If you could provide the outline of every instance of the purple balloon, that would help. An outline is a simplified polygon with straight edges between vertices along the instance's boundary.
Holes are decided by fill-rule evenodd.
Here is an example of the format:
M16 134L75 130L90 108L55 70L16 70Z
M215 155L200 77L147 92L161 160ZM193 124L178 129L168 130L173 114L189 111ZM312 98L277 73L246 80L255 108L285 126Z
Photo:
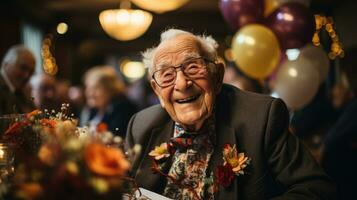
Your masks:
M235 31L247 24L259 22L262 20L264 9L264 0L220 0L220 9L226 21Z
M281 48L284 49L299 48L305 45L306 43L311 42L315 29L315 20L314 16L306 6L300 3L292 2L290 3L286 3L277 8L276 10L267 17L265 23L276 35L281 44Z

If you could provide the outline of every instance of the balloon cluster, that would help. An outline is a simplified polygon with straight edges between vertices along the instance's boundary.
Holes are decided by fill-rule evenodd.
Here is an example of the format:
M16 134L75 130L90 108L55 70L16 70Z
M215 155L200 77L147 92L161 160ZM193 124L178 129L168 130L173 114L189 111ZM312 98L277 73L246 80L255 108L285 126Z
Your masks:
M261 80L274 77L274 83L273 91L286 102L289 107L294 110L300 109L311 101L317 92L319 85L326 79L329 69L329 60L326 54L322 48L311 45L312 40L316 29L316 23L315 18L309 8L309 0L220 0L220 8L224 18L231 27L237 31L232 40L232 53L233 59L242 72L253 78ZM294 59L284 59L285 53L288 49L298 49L299 55Z

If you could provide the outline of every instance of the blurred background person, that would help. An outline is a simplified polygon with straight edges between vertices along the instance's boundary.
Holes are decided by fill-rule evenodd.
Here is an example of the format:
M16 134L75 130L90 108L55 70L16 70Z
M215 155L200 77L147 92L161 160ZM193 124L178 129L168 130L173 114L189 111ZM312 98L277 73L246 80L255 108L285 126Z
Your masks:
M85 73L84 78L86 102L88 109L84 109L81 115L81 124L89 126L91 130L95 130L99 124L103 123L107 125L108 129L115 134L124 138L126 133L127 125L131 117L137 110L133 103L129 101L125 94L126 88L124 84L117 75L115 69L109 66L97 66L90 69Z
M329 130L324 141L324 151L323 151L321 164L329 175L335 180L338 186L338 199L344 200L351 199L357 199L357 192L356 190L357 180L357 103L357 48L346 50L345 56L341 61L341 74L346 77L345 82L343 81L332 89L332 103L336 109L340 110L341 113L337 121Z
M25 95L25 90L30 79L30 78L34 72L35 66L36 61L34 56L31 51L22 45L16 45L11 47L6 53L3 59L1 64L0 87L0 115L14 113L24 113L32 111L35 108L31 98Z
M52 76L45 74L36 74L38 75L33 76L30 81L32 89L32 96L36 107L42 110L46 109L49 110L54 110L59 109L60 102L57 101L56 88L56 79Z
M68 91L68 96L71 110L74 115L75 118L79 118L82 110L85 106L86 103L85 94L84 88L80 86L70 86L69 90Z
M153 91L148 80L152 78L147 75L133 83L129 86L127 94L128 94L128 98L133 102L134 102L138 109L140 110L159 103L159 101L157 97Z

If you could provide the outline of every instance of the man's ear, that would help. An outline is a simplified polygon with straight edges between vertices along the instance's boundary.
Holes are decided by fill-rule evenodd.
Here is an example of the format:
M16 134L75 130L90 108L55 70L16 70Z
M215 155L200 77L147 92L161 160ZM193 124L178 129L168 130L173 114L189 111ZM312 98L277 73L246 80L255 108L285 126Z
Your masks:
M220 93L223 82L223 79L225 71L225 67L223 63L222 62L218 62L217 64L216 62L216 73L214 78L215 82L215 88L216 94Z
M161 97L160 94L160 88L152 78L150 81L150 84L157 97L159 98L160 103L163 108L165 108L165 106L164 102Z

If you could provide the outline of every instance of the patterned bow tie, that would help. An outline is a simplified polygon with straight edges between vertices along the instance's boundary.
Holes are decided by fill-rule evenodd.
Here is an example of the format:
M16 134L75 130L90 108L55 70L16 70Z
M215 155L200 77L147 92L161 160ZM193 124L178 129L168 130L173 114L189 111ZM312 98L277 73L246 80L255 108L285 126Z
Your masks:
M174 137L170 140L172 144L172 146L179 150L185 150L189 148L191 148L195 150L199 150L201 148L207 148L207 147L212 145L211 140L210 142L210 137L209 130L205 129L199 132L189 132L183 129L183 128L180 124L176 123L175 124L175 128Z

